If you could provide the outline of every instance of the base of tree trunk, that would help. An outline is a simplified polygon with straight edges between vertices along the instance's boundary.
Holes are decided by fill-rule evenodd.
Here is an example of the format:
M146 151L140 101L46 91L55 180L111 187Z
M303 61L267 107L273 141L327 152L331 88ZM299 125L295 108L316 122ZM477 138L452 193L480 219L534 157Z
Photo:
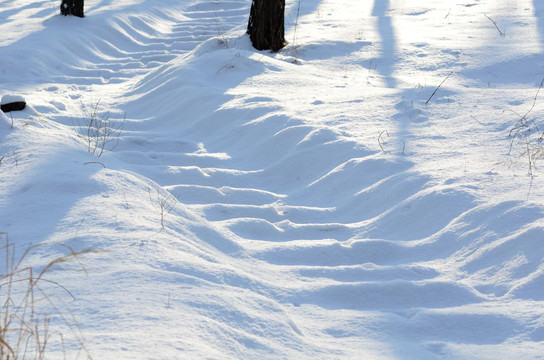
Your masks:
M84 16L84 0L62 0L60 8L61 14L65 16L70 15L71 15L83 18Z
M251 7L247 31L250 36L251 41L254 47L258 50L271 50L274 52L278 51L285 46L284 27L284 22L285 0L253 0Z

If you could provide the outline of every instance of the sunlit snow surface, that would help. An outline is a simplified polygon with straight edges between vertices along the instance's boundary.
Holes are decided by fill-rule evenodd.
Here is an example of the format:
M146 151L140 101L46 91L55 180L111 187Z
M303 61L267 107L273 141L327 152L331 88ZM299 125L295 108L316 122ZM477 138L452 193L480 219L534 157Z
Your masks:
M288 0L285 18L287 47L276 54L255 51L244 33L251 1L119 0L85 0L85 18L60 17L57 1L0 1L0 93L24 97L27 109L0 115L0 232L7 232L19 255L31 244L42 244L25 261L38 268L62 252L59 241L76 250L93 249L102 252L80 258L81 264L61 265L47 276L70 291L74 299L56 285L47 290L76 320L89 354L81 350L58 316L53 316L47 358L149 359L544 359L544 188L541 159L527 157L525 145L508 137L522 116L544 131L544 92L538 92L544 73L544 2L525 0L422 1L412 0ZM98 117L123 127L99 158L85 138L86 124L96 108Z

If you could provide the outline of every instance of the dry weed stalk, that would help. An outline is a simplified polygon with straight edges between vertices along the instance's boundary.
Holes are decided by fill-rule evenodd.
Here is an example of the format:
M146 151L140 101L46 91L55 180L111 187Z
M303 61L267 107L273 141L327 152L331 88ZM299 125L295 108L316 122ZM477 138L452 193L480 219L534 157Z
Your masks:
M112 120L110 117L110 112L101 113L99 110L100 100L91 106L90 112L84 115L77 125L79 129L78 134L87 147L88 152L99 157L103 154L105 150L113 150L117 144L125 123L126 116L119 120Z
M66 245L60 244L68 253L58 257L50 262L38 272L35 267L24 265L25 260L34 249L41 245L34 245L27 248L17 261L15 257L15 245L9 241L7 232L0 232L0 249L4 254L5 267L0 270L0 360L35 359L44 359L47 347L53 335L59 335L62 349L64 351L64 338L61 332L51 332L51 316L59 318L62 324L71 331L80 348L91 358L86 348L77 322L68 308L64 306L60 298L45 290L46 283L60 289L66 294L74 298L71 292L59 283L45 278L54 266L67 262L78 261L82 270L86 272L78 259L82 255L94 251L86 250L76 252ZM45 308L53 309L51 314L46 313Z
M172 211L176 204L177 200L172 194L165 190L161 189L156 191L156 197L157 198L153 199L151 188L148 188L149 197L152 204L157 210L159 212L161 228L164 230L165 228L165 217Z
M511 140L509 152L510 155L515 147L520 149L519 157L526 157L528 161L528 172L531 177L534 177L535 173L538 169L536 164L537 160L544 159L544 133L540 128L534 117L529 117L536 105L539 94L544 84L544 79L542 79L533 100L531 107L522 115L512 110L504 110L514 114L519 118L509 132L509 136Z

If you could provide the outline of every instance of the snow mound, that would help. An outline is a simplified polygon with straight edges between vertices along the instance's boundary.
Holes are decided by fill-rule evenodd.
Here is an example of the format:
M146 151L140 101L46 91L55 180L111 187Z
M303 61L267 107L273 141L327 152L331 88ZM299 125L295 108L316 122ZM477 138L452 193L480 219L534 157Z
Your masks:
M544 352L543 290L544 189L538 169L540 158L516 157L509 131L524 114L536 124L544 111L539 101L544 13L539 2L482 1L466 4L342 0L288 2L286 12L287 48L276 54L254 51L245 32L250 4L244 0L212 1L86 1L86 18L62 17L46 2L33 0L23 6L13 1L0 6L0 92L17 94L1 100L32 99L32 105L8 117L0 111L0 232L8 232L19 256L31 244L41 244L25 260L39 269L58 254L54 244L64 244L74 251L92 249L98 252L79 259L86 271L74 274L75 264L61 264L48 274L46 292L71 311L85 340L84 349L94 358L139 359L154 357L165 359L191 358L456 359L538 358ZM48 358L77 357L83 347L58 317L52 317L51 328L61 329L62 339L50 338ZM103 152L92 151L102 138ZM527 166L536 171L527 177Z

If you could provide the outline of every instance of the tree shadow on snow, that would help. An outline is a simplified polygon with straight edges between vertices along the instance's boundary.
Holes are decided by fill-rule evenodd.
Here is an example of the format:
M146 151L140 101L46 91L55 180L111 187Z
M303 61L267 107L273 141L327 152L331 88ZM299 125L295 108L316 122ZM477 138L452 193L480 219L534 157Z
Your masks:
M393 75L394 69L394 65L397 49L395 33L392 25L391 18L387 13L389 9L389 0L375 0L373 5L372 16L377 17L377 22L378 32L381 39L381 47L380 58L377 59L379 65L378 70L385 78L387 87L392 88L396 88L397 82Z
M544 2L540 0L533 0L534 14L536 18L538 23L538 27L540 35L541 41L544 40Z

